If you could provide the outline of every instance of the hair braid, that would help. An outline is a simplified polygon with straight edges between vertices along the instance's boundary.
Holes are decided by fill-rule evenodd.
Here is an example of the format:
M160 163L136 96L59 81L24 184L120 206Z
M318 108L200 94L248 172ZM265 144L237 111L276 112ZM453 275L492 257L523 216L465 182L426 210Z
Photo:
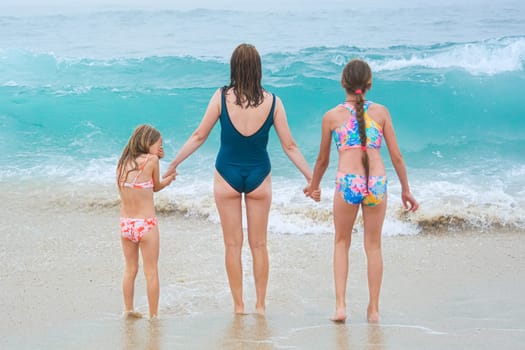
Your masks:
M367 151L367 147L366 122L364 118L364 95L366 91L370 89L372 77L372 72L369 66L365 61L358 59L353 59L344 68L342 76L342 82L344 87L348 94L355 95L355 108L362 150L362 163L365 169L367 187L368 186L369 170L369 157Z
M356 120L357 118L360 140L363 152L362 153L362 163L365 169L366 181L368 187L369 171L369 157L367 151L367 142L366 127L366 123L364 117L364 99L362 94L357 94L356 97L355 109L356 111Z

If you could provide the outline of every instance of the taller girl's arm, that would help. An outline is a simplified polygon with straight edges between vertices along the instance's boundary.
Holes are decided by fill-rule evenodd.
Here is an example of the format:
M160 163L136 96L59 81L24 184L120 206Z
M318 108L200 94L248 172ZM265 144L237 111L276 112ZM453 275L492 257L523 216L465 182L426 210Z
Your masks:
M410 191L407 172L404 160L401 153L397 142L392 120L390 114L387 109L383 106L383 115L385 116L385 120L383 128L383 134L389 153L393 165L400 182L401 183L402 199L403 206L410 211L416 211L420 207L418 203L412 195Z
M320 193L319 188L321 180L329 164L330 157L331 139L330 117L329 112L323 116L322 125L322 132L321 139L318 156L315 164L312 179L310 186L305 190L306 194L311 196L315 201L320 201Z
M221 92L219 88L210 99L207 109L199 126L195 130L182 147L163 175L163 178L175 174L177 166L181 163L200 147L205 142L214 126L219 118L220 111Z
M307 182L311 182L312 174L309 166L294 140L289 127L284 107L280 99L276 96L276 103L274 117L274 125L282 147L285 153L303 175Z

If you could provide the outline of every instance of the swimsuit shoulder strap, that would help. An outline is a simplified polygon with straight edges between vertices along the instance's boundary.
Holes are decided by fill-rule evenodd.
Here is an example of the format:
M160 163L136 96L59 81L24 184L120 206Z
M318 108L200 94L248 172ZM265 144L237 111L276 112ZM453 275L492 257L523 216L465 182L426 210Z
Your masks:
M142 173L146 164L148 161L150 157L150 154L147 154L145 161L139 166L139 170L132 183L136 183L136 181L138 178Z
M266 122L265 120L265 124L267 122L273 123L274 119L274 115L276 102L276 97L274 93L272 93L272 99L273 97L272 104L268 117Z

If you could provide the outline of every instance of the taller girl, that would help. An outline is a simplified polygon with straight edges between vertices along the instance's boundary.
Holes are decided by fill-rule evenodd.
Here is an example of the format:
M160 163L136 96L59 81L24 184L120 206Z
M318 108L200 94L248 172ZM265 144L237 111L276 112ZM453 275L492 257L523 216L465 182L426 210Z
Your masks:
M367 313L368 322L377 322L379 318L379 298L383 272L383 265L381 247L381 234L386 211L387 193L387 183L385 167L380 152L383 138L387 145L390 156L401 185L403 206L410 211L416 211L419 205L410 192L405 164L398 146L391 117L386 107L366 100L365 95L372 85L372 72L368 64L362 60L354 59L345 66L342 76L342 85L346 92L346 101L325 113L322 122L322 135L319 152L310 186L305 191L315 200L320 201L319 183L329 164L331 137L335 141L339 157L333 208L335 232L334 259L334 274L336 297L336 310L332 320L341 322L346 320L346 287L348 272L348 261L352 230L361 205L364 225L364 243L368 264L369 303Z

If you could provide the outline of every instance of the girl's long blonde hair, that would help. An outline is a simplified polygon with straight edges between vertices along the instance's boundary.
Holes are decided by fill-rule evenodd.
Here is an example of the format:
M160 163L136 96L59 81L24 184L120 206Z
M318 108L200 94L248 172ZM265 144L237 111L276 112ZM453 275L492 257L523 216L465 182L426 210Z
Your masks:
M117 164L117 185L120 187L123 182L125 182L130 172L139 169L139 166L136 160L140 155L149 153L150 147L158 141L161 136L160 132L151 126L146 124L137 126L128 141Z

